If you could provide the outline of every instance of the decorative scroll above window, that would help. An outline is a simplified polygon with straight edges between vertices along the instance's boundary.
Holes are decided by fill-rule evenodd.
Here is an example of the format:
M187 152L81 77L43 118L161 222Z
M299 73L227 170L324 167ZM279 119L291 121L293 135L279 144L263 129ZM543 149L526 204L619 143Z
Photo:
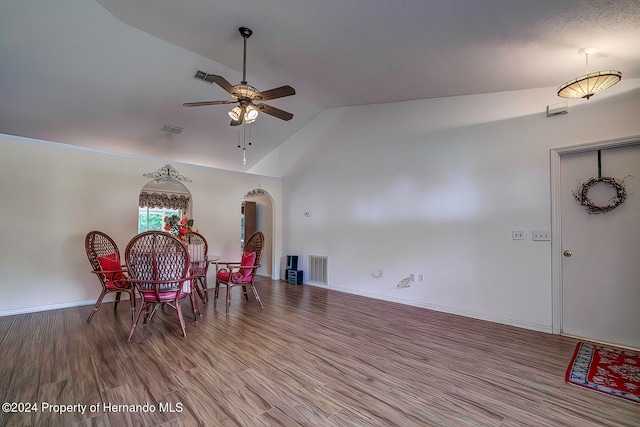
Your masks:
M143 174L143 176L149 178L154 179L158 182L163 181L174 180L184 182L191 182L193 181L182 175L174 168L169 164L168 164L154 172Z
M142 191L139 197L139 207L141 207L175 209L180 209L184 211L188 210L190 197L185 195L160 193L150 193Z

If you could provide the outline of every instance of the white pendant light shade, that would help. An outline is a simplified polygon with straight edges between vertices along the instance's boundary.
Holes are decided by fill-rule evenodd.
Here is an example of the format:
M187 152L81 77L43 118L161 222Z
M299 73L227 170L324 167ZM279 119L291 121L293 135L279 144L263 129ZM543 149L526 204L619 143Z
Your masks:
M242 108L245 108L245 111L243 123L248 124L255 122L258 115L258 110L252 105L248 105L244 107L238 106L235 107L228 113L233 121L238 121L240 117L242 112Z
M248 124L253 123L256 119L258 115L258 110L252 105L247 105L246 107L245 118L245 122Z
M239 118L242 111L240 106L236 106L228 113L232 120L237 121Z
M558 96L565 98L583 98L588 99L593 95L606 89L614 85L620 81L622 76L619 71L611 70L607 70L605 71L594 72L579 77L568 82L559 87L558 92Z
M614 85L620 81L622 76L621 72L613 70L608 70L589 73L589 55L597 53L598 49L593 47L581 49L578 53L586 55L586 62L587 74L576 78L565 83L559 87L557 92L558 96L565 98L583 98L588 100L591 96L608 88Z

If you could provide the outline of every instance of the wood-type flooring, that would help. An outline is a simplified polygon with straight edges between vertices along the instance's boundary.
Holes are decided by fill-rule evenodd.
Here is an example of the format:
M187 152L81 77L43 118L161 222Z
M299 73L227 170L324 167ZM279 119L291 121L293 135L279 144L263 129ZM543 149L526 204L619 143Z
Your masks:
M159 311L149 324L137 329L131 342L127 342L130 323L127 300L122 302L114 313L113 303L104 303L89 325L85 321L92 307L86 306L0 318L0 402L14 404L0 412L0 426L370 426L577 426L640 426L640 405L565 384L564 375L577 341L573 339L309 286L296 286L263 278L256 285L265 306L262 310L250 293L248 302L241 297L240 289L235 287L229 316L225 315L224 298L202 306L203 316L194 324L188 301L183 305L188 337L182 338L175 311Z

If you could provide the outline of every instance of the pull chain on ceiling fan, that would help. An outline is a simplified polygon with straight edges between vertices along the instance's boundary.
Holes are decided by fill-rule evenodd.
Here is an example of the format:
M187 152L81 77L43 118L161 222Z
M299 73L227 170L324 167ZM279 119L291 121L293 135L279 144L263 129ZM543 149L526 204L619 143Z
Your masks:
M230 125L235 126L252 123L256 120L259 111L286 121L293 119L293 114L266 104L262 103L255 104L254 101L265 101L295 95L295 91L292 87L287 85L261 92L251 85L247 84L246 75L247 39L253 34L251 29L244 27L240 27L239 31L244 40L243 61L243 75L241 83L236 85L232 85L222 76L207 74L205 80L216 84L229 93L235 100L229 100L209 101L185 103L183 106L190 107L229 104L237 103L237 105L228 113L232 120Z

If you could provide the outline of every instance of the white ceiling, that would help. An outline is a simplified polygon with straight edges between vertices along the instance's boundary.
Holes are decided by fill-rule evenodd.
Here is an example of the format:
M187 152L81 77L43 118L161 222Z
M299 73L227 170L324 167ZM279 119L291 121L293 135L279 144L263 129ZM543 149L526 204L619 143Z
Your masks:
M622 72L624 78L640 78L640 0L334 0L236 0L230 1L184 0L4 0L0 15L0 132L130 154L234 170L247 170L325 108L555 86L586 72L585 58L577 53L580 48L595 46L601 50L590 58L590 71L613 68ZM294 118L287 122L262 114L250 128L253 143L243 167L241 151L236 148L240 129L229 127L228 106L183 108L183 102L229 99L229 95L217 86L193 79L196 70L221 75L234 85L242 79L242 39L237 29L245 25L255 32L248 40L247 81L261 91L287 84L296 88L296 96L269 101L270 105L294 113ZM185 128L179 136L160 131L165 124Z

